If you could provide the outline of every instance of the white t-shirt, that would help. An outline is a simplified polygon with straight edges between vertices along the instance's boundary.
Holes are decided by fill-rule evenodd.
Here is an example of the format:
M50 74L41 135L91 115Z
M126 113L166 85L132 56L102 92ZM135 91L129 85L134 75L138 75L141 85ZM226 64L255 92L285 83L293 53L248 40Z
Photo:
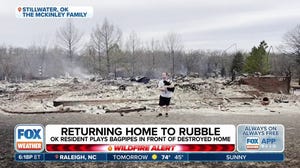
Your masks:
M172 92L171 92L167 90L163 91L162 90L160 95L163 97L170 98L172 97ZM159 88L165 86L164 81L165 80L161 80L158 82L158 86ZM170 82L172 81L168 80L166 81Z

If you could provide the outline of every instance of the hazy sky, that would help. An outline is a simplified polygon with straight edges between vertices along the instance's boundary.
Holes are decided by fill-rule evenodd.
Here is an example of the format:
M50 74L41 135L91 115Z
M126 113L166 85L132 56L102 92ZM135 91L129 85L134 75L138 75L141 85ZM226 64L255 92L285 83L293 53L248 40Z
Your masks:
M85 35L86 40L97 23L101 24L105 16L111 22L119 26L123 32L123 39L127 38L129 32L135 30L142 41L150 41L152 38L160 40L169 32L175 32L181 35L185 49L216 49L223 50L236 43L238 49L249 50L263 40L274 47L274 48L282 43L282 38L285 33L300 23L300 0L192 0L6 0L8 1L0 0L1 4L0 9L0 45L11 45L24 47L32 45L44 45L51 46L56 43L56 30L64 24L67 19L51 19L47 18L41 19L17 19L15 15L15 9L19 6L91 6L95 9L93 18L87 19L73 19L76 25Z

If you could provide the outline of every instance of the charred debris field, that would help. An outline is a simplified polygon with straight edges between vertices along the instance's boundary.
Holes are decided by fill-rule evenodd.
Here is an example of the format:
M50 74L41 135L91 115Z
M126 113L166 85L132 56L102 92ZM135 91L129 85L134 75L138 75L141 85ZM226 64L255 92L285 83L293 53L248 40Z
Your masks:
M299 121L300 97L296 92L284 93L285 85L276 81L285 81L281 78L259 79L253 84L246 79L230 82L220 78L213 78L205 79L187 76L174 78L175 92L171 102L169 117L155 117L159 111L158 103L159 91L157 87L158 80L152 79L146 82L138 82L128 79L106 80L94 78L89 79L69 78L54 78L42 80L35 80L13 83L5 81L0 81L0 124L1 128L0 135L2 142L1 146L0 167L125 167L223 167L297 167L299 163L300 137L297 130L300 129ZM262 124L283 124L285 128L285 161L281 163L264 162L232 163L190 162L176 163L167 162L161 163L48 163L18 163L14 161L13 132L15 125L20 124L33 124L31 123L42 124L156 124L232 124L236 125L245 123ZM265 91L262 85L256 85L260 82L270 84L267 88L272 88L273 92Z
M158 80L141 77L142 80L134 81L127 79L106 80L94 78L89 79L67 78L54 78L42 80L35 80L13 83L2 81L0 83L0 109L3 113L10 114L25 114L68 113L85 113L99 115L106 115L110 113L117 113L123 116L129 113L140 116L147 115L160 110L158 107L158 98L160 93L157 87ZM184 76L186 77L177 77L174 81L176 90L171 102L171 108L174 112L196 112L200 111L224 113L252 112L256 115L265 111L277 114L288 108L297 109L299 104L299 97L296 92L288 94L290 88L282 78L248 78L237 81L229 82L224 79L216 79L214 78L206 79Z

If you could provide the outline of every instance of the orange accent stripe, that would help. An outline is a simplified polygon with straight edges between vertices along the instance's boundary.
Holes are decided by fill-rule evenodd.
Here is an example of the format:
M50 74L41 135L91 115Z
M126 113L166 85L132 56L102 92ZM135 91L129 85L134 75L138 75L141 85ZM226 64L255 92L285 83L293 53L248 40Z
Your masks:
M42 142L17 142L16 145L17 149L20 150L41 150L42 148Z

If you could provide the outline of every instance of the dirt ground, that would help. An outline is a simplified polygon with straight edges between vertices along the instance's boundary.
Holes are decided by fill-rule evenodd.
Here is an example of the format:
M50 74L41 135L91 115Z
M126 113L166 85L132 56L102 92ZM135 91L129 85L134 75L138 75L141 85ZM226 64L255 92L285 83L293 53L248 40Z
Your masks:
M229 97L250 97L245 92L253 93L258 92L243 86L232 86L223 88L221 84L215 85L200 81L195 91L187 90L178 88L174 97L173 104L169 113L169 117L156 117L158 108L154 101L139 103L130 102L126 103L114 103L109 105L101 104L100 107L93 105L77 105L68 110L77 109L85 109L85 111L80 113L26 114L9 114L0 109L0 167L18 167L22 168L41 167L49 168L78 167L82 168L103 167L134 167L138 168L145 167L186 167L190 168L197 167L203 168L228 167L240 168L269 167L276 167L289 168L299 167L300 163L300 135L298 130L300 129L300 109L299 96L275 94L263 93L264 96L268 96L271 100L271 104L266 106L261 105L259 98L248 100L244 99L236 101ZM18 124L128 124L232 124L236 125L241 124L283 124L285 127L285 161L280 163L266 162L231 163L229 162L169 162L157 163L153 162L145 163L134 162L82 163L18 163L14 161L14 127ZM158 93L151 85L143 85L131 86L125 91L120 91L114 86L109 85L107 86L98 83L86 82L70 82L62 81L51 83L52 80L45 82L30 82L26 84L20 84L0 83L0 87L3 91L0 95L0 108L5 109L21 111L27 111L56 110L63 107L52 107L52 101L58 98L76 99L105 98L115 99L133 97L144 98L140 95L152 98L156 98ZM126 113L123 117L118 113L104 113L108 109L119 109L127 106L140 107L141 105L147 107L146 111ZM276 103L274 99L280 97L288 101ZM215 101L218 99L206 100L204 99L214 97L222 97L221 101ZM145 88L149 89L146 94L142 92ZM194 99L201 97L198 101ZM114 95L117 91L118 95ZM96 97L99 95L103 97Z

